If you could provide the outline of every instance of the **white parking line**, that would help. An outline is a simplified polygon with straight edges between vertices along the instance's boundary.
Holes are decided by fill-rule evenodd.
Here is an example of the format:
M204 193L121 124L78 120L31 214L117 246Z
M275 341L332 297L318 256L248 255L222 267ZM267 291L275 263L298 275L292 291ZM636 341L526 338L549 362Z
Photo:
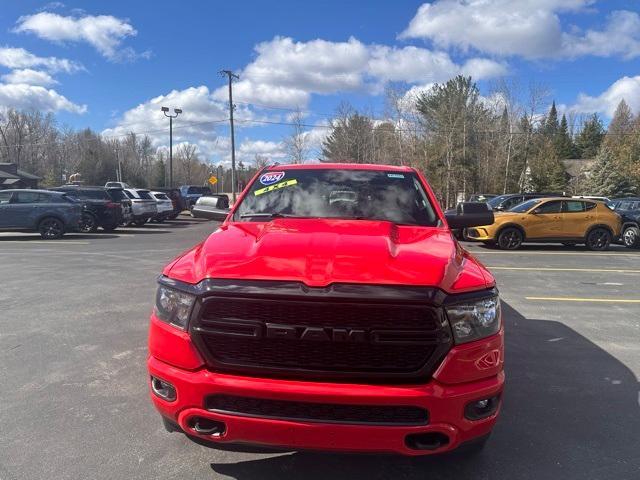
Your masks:
M513 267L491 266L486 266L491 270L502 270L525 271L547 271L570 272L586 272L609 273L640 273L640 270L618 269L606 269L584 268L565 268L543 267Z
M604 303L640 303L640 299L633 299L611 298L586 298L564 297L525 297L526 300L541 301L549 301L572 302Z
M568 255L589 256L619 256L640 258L640 253L615 253L611 252L607 253L589 252L555 252L533 251L486 251L470 249L469 252L475 255L495 254L500 255L555 255L570 256Z
M35 244L45 244L49 246L72 245L88 245L91 243L87 241L60 240L62 241L42 240L0 240L0 245L7 244L20 244L24 245Z

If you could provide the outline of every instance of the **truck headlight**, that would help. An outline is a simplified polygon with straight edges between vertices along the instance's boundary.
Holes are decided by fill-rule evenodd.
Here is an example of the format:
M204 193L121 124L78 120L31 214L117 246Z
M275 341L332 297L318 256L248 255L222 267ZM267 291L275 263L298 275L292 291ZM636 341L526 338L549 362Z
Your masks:
M500 303L498 295L458 304L447 306L446 311L453 333L456 343L461 344L487 337L497 333L500 329L501 325Z
M159 285L156 296L155 314L157 318L182 330L186 330L190 313L195 301L195 296L163 285Z

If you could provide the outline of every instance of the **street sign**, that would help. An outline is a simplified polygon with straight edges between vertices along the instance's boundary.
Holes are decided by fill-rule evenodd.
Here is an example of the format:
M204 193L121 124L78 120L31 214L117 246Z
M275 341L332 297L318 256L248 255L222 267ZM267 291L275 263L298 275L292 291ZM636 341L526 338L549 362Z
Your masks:
M208 180L208 181L211 185L215 185L218 181L217 177L213 175L211 175Z

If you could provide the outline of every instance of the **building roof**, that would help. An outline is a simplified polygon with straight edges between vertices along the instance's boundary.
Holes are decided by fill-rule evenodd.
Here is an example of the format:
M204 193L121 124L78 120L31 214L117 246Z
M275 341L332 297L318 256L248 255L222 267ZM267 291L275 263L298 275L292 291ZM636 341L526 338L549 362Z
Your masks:
M31 180L40 180L41 178L35 175L19 169L16 169L14 163L0 163L0 178L21 178ZM7 172L10 170L15 170L16 172L15 174ZM11 177L6 176L11 174Z
M17 178L7 178L3 180L0 184L5 185L14 185L17 183L19 183L23 181L21 179L16 177Z
M573 178L577 177L582 174L588 172L592 167L595 162L595 159L565 159L561 160L566 172Z
M16 175L3 171L0 168L0 179L19 179L20 177Z
M24 171L19 169L18 168L17 172L20 177L33 180L39 180L42 178L40 177L35 175Z

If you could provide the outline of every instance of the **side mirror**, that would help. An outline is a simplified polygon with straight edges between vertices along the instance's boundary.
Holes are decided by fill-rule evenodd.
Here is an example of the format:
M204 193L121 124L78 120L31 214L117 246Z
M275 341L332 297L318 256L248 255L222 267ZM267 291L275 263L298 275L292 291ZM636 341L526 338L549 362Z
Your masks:
M228 197L225 195L219 195L215 196L204 196L198 199L198 200L191 210L193 216L197 218L204 218L217 221L224 221L229 213L230 210Z
M461 229L486 225L490 225L494 223L494 216L493 212L486 203L480 202L464 202L459 203L455 211L451 211L445 212L445 217L450 228L453 229Z
M202 217L212 220L219 221L221 222L225 220L228 215L230 210L228 209L213 209L206 211L201 212Z

